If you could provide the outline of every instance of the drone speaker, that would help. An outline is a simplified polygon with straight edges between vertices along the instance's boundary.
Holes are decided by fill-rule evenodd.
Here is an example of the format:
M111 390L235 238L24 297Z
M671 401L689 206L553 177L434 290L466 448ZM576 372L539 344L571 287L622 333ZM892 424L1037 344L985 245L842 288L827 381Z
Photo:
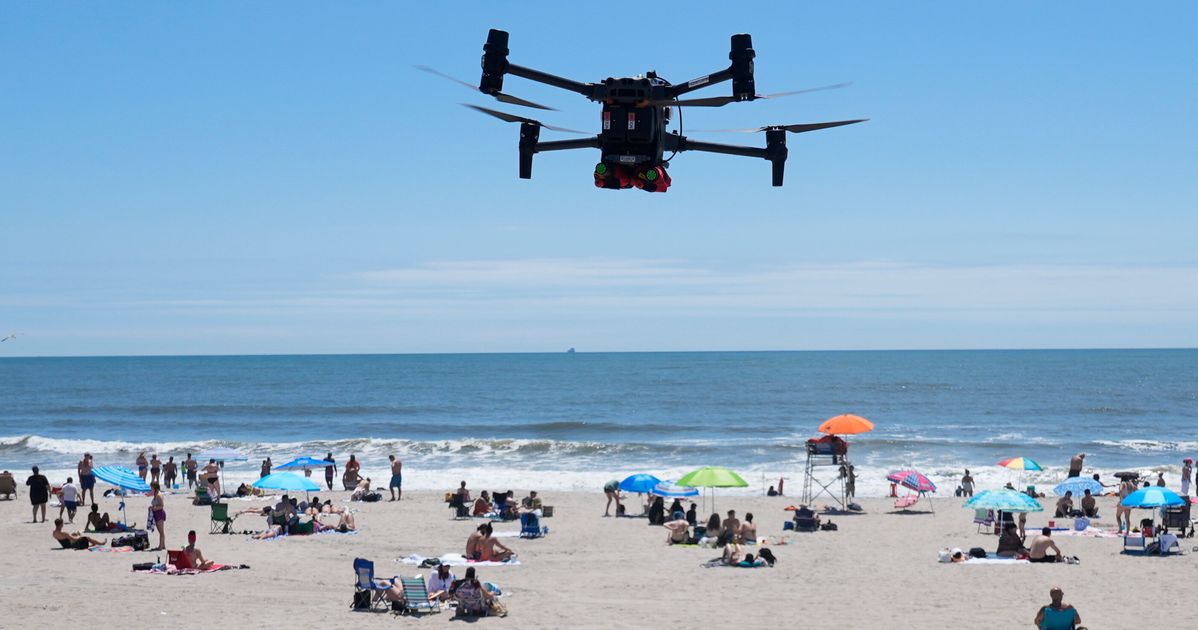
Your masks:
M509 52L508 46L509 35L506 31L491 29L489 32L487 42L484 46L484 54L482 58L482 76L480 81L479 88L483 93L492 94L502 91L504 75L508 65L507 56Z
M772 186L777 187L783 186L785 162L789 153L786 147L786 129L766 129L767 149L767 158L772 164Z
M733 95L744 100L752 100L756 93L754 78L754 64L755 52L752 47L751 34L737 34L731 36L731 49L729 57L731 61L732 83Z

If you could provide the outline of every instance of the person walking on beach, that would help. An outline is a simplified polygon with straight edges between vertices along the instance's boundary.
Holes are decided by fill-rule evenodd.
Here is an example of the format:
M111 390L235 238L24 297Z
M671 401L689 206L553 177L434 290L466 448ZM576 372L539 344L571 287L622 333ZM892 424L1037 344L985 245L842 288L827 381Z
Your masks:
M268 456L261 464L260 474L260 478L263 478L271 474L272 464L271 458Z
M150 461L150 470L151 480L159 483L161 474L161 462L156 454L152 454Z
M1084 461L1085 455L1084 453L1079 453L1073 457L1070 462L1070 466L1068 476L1070 478L1079 477L1081 473Z
M1122 478L1118 493L1118 501L1116 507L1116 517L1118 530L1122 532L1131 532L1131 527L1130 521L1131 515L1131 508L1122 505L1122 502L1125 498L1136 490L1136 484L1130 477Z
M391 463L391 478L389 484L389 489L391 493L391 501L397 501L402 499L402 461L397 459L395 455L390 455L389 459Z
M965 469L961 482L963 496L968 497L972 497L974 493L974 480L968 469Z
M205 480L207 484L207 491L211 499L215 502L221 497L221 490L219 482L220 469L215 459L210 459L209 463L204 467Z
M173 488L176 482L178 467L174 460L173 456L168 457L168 461L163 464L163 473L164 485L168 488Z
M194 460L191 453L188 453L184 462L184 467L189 490L196 486L197 482L197 476L198 462Z
M148 463L146 458L144 452L141 452L135 461L140 479L144 482L147 476L147 465Z
M1081 626L1081 619L1079 614L1073 606L1063 603L1063 590L1058 587L1053 587L1050 591L1051 603L1042 607L1035 616L1034 623L1039 630L1085 630Z
M165 550L165 527L166 515L164 499L160 492L160 486L158 482L152 482L150 485L152 492L149 507L149 516L148 520L158 532L159 538L159 543L158 547L149 551L161 551Z
M1185 458L1183 461L1183 465L1181 473L1181 494L1184 496L1188 496L1193 473L1192 458Z
M73 523L77 508L79 504L79 488L75 486L73 478L68 477L66 483L60 488L60 497L61 503L58 518L60 521L64 510L67 512L69 522Z
M42 523L46 522L46 505L49 500L50 488L50 484L47 478L43 475L41 475L37 466L32 466L32 476L27 478L26 484L29 489L29 496L32 507L33 523L37 522L37 515L40 507L42 517Z
M77 466L77 471L80 479L81 495L81 503L87 503L88 492L91 492L91 503L95 503L94 487L95 483L95 478L92 470L93 468L92 457L89 453L85 453L82 459Z
M329 465L325 466L325 479L329 490L333 491L333 482L337 471L337 467L335 461L331 452L328 452L324 459Z

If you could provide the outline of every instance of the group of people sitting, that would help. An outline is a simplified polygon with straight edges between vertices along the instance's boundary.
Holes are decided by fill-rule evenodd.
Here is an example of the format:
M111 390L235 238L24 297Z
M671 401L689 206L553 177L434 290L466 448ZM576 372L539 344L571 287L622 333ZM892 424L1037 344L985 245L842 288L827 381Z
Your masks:
M457 615L480 616L493 611L502 611L502 607L498 605L496 593L478 579L475 567L468 567L463 578L459 579L453 574L449 565L441 564L428 576L426 585L430 602L453 602ZM407 602L401 584L383 580L378 583L386 589L377 593L376 597L400 606Z
M543 508L543 503L536 490L531 492L517 503L514 498L515 494L512 490L490 493L484 489L477 498L472 498L465 481L461 481L459 489L447 494L447 501L450 507L456 510L459 516L491 517L503 520L514 520L526 513L539 513Z
M493 529L491 523L487 522L478 526L475 532L471 533L466 542L465 556L468 560L481 561L506 562L514 557L514 552L503 544L493 537Z
M721 519L717 513L713 513L705 524L700 524L695 520L694 503L687 513L682 512L680 502L674 501L678 509L673 511L672 519L661 524L667 531L667 544L695 544L722 547L735 544L753 545L757 543L757 528L752 513L746 513L744 522L737 518L735 510L728 510L726 518Z
M1090 489L1085 489L1080 504L1080 509L1075 509L1073 499L1073 495L1072 491L1067 491L1057 502L1054 516L1057 518L1080 517L1097 517L1098 513L1095 497L1091 493Z
M330 500L321 501L318 496L304 502L284 494L275 506L264 506L260 508L251 508L238 512L237 516L248 514L267 517L266 529L254 534L253 538L261 540L286 535L302 535L333 531L344 533L356 531L356 522L353 514L341 506L334 506ZM337 525L327 525L319 519L324 515L338 515ZM309 521L301 521L301 516L309 516Z
M1037 563L1047 563L1064 562L1075 563L1080 562L1076 556L1066 557L1052 538L1052 529L1048 527L1043 528L1040 535L1033 538L1030 544L1025 545L1027 537L1019 535L1016 525L1012 522L1005 522L999 538L996 554L1002 558L1013 558L1026 559L1030 562Z

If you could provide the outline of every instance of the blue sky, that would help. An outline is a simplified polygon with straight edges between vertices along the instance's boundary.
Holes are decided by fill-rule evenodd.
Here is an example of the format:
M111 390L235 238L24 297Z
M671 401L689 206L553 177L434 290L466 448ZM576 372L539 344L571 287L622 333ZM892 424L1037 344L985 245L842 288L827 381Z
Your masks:
M495 3L224 3L3 4L0 16L0 332L21 334L0 347L6 355L500 351L610 350L1198 346L1197 169L1198 73L1192 4L1116 8L1090 3L735 3L704 2L611 9L584 3L524 3L500 10ZM676 83L726 66L729 34L753 34L758 90L766 93L852 80L848 89L683 113L686 128L717 128L869 117L870 123L791 137L786 187L771 189L767 162L705 154L683 154L670 168L675 184L666 195L595 190L589 179L596 151L538 155L531 182L516 179L516 128L457 106L468 101L529 115L412 69L422 63L476 82L481 47L490 26L511 31L511 61L588 81L655 70ZM578 96L510 77L506 91L560 108L540 118L568 128L597 128L598 108ZM761 137L704 136L717 141L763 142ZM726 95L727 83L697 94Z

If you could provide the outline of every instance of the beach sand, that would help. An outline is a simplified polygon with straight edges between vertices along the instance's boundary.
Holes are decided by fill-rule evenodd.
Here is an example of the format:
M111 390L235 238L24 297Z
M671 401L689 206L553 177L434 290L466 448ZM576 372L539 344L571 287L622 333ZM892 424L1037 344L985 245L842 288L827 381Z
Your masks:
M995 547L996 536L975 533L971 513L958 498L935 499L935 514L893 514L889 499L862 499L866 514L832 516L840 531L790 535L790 544L771 546L780 563L773 569L702 568L701 563L718 555L716 550L665 546L665 531L640 519L602 518L605 497L599 492L550 494L544 498L556 514L543 520L551 535L539 540L501 539L519 553L520 566L480 567L480 578L502 586L510 616L479 620L482 626L537 628L585 627L738 627L909 628L1027 628L1052 586L1060 585L1090 628L1147 628L1186 617L1196 555L1163 558L1122 556L1120 539L1058 538L1064 552L1081 557L1081 565L947 565L936 562L939 548ZM59 551L50 534L56 508L50 510L50 524L31 524L27 497L23 492L17 500L0 502L0 605L0 628L71 626L156 628L209 623L221 628L294 627L391 627L418 623L425 628L451 623L452 610L420 620L350 611L354 557L374 559L379 577L429 572L394 560L410 554L433 555L462 551L466 537L480 521L454 521L438 493L411 493L398 503L355 504L361 533L353 536L313 536L254 542L243 535L208 535L208 508L192 506L186 494L168 497L168 547L182 547L188 528L199 531L199 549L216 562L251 565L252 569L191 576L135 575L129 567L166 554ZM717 497L717 508L754 512L761 536L780 536L790 497ZM146 498L129 498L130 520L144 522ZM1113 524L1114 498L1099 501L1105 524ZM261 528L262 517L241 517L236 529ZM1045 525L1047 514L1031 514L1029 525ZM115 513L116 499L103 498L101 509ZM266 503L233 501L231 511ZM517 523L504 523L496 531L518 530ZM72 529L82 529L82 511Z

